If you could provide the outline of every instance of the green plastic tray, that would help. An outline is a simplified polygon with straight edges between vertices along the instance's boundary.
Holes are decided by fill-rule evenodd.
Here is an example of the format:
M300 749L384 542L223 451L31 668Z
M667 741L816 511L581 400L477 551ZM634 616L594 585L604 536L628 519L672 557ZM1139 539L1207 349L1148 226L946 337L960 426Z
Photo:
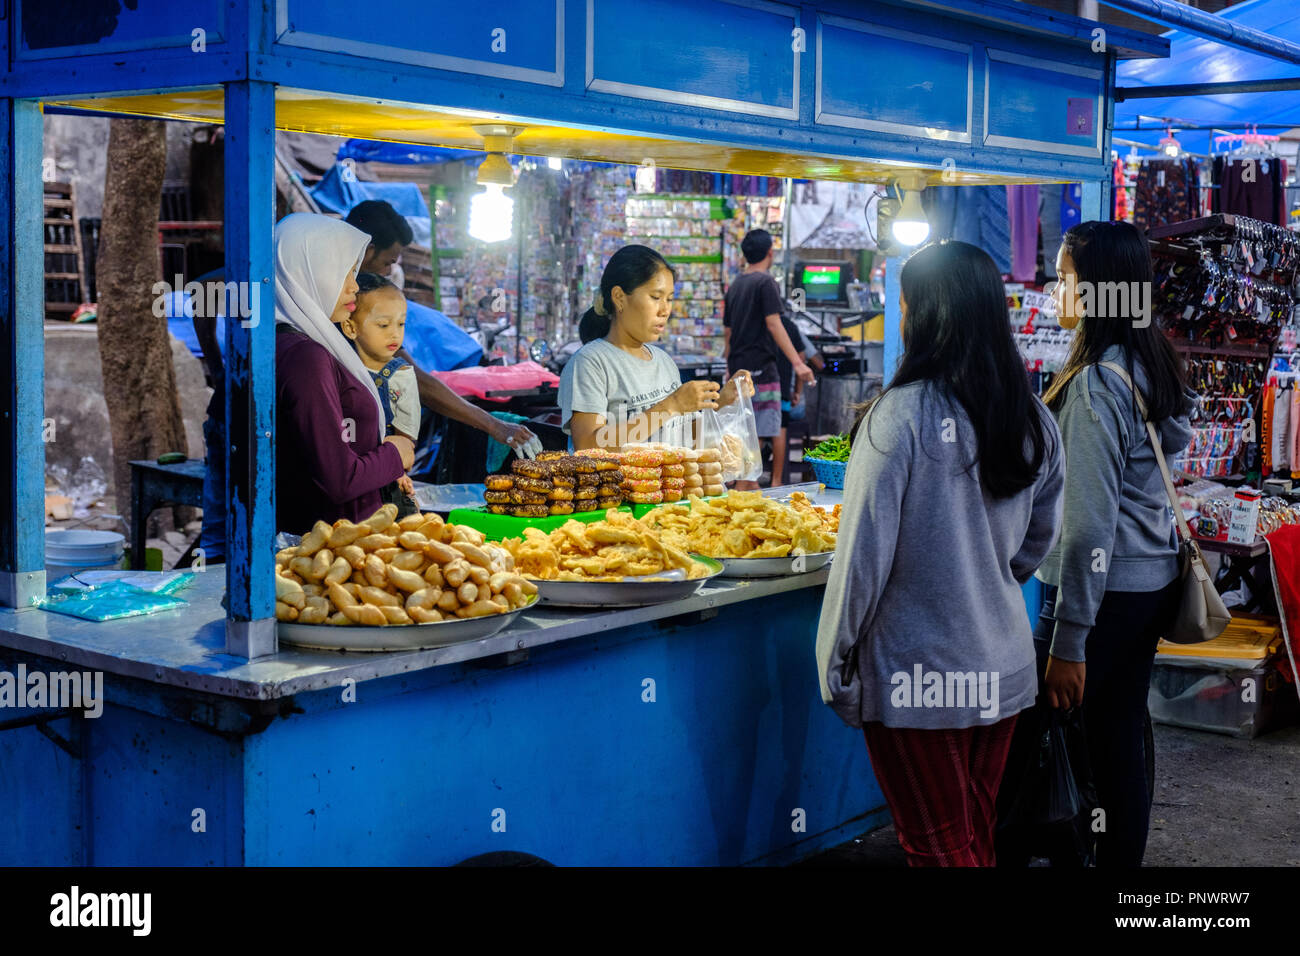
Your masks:
M602 510L547 517L520 517L493 514L483 509L457 509L450 511L447 523L465 525L480 531L490 540L522 537L525 528L535 528L548 532L557 529L571 519L586 523L603 519L606 512ZM624 513L633 510L626 505L616 509Z

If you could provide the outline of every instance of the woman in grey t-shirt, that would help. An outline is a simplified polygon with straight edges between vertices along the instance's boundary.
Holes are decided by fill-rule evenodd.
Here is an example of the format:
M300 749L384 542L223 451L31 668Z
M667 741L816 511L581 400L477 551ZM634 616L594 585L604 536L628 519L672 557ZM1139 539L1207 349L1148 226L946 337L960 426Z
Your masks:
M564 367L558 392L563 426L578 451L599 447L615 447L671 435L678 420L704 409L716 409L737 400L737 382L742 382L751 396L754 390L747 371L738 372L724 387L709 381L682 383L678 367L665 351L650 344L662 336L671 314L676 272L659 253L643 245L628 245L616 251L605 267L593 307L581 318L580 335L584 345Z

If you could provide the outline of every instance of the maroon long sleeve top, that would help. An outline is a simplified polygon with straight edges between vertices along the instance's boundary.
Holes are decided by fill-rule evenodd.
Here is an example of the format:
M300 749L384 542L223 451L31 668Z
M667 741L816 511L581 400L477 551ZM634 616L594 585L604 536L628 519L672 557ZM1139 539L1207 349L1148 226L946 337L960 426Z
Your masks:
M293 328L283 324L277 327L276 344L276 462L277 530L305 534L318 519L331 523L341 518L357 521L367 518L382 505L381 489L404 474L399 449L379 439L379 409L371 393L321 346Z

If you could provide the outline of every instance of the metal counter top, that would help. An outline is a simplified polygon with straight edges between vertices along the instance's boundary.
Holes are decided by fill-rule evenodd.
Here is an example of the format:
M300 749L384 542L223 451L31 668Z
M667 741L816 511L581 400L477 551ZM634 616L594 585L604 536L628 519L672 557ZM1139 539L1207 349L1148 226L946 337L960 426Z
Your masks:
M0 646L49 658L73 668L95 670L244 700L273 700L308 691L340 686L347 678L357 682L500 655L597 633L698 612L771 595L823 585L830 569L800 575L744 581L715 578L689 599L641 608L612 610L539 607L521 614L512 626L492 637L442 648L404 652L356 653L305 650L286 646L273 658L248 663L225 654L224 611L220 605L225 580L224 567L214 566L178 595L191 603L188 608L118 621L93 622L37 609L0 609Z

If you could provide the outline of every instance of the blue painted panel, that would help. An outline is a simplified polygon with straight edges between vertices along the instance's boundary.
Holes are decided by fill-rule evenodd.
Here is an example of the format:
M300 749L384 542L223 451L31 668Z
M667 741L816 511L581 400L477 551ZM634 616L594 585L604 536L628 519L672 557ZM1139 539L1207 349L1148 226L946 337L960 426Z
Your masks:
M1017 57L1012 61L998 58L1008 55L990 51L987 68L986 144L1070 151L1077 155L1098 155L1104 115L1099 112L1105 79L1102 71L1064 65L1052 70L1046 62Z
M969 135L972 73L971 49L951 49L909 39L895 31L862 23L855 29L839 18L830 21L822 20L818 50L818 122L926 136L926 128Z
M750 7L717 0L701 0L688 4L666 0L589 0L587 85L589 89L710 107L793 117L797 106L797 56L792 49L792 30L799 25L798 9L784 4L764 3Z
M248 282L251 315L245 320L225 323L226 417L229 446L227 461L227 587L230 617L241 621L268 620L274 616L274 570L272 550L266 544L275 538L274 472L274 304L271 225L274 220L274 173L267 159L274 156L274 86L269 83L251 81L225 85L225 239L227 251L227 281Z
M341 704L338 690L298 698L306 713L279 720L246 742L247 862L251 864L448 864L495 849L530 852L561 864L730 864L753 861L797 843L803 853L842 837L841 824L858 817L862 831L882 822L883 799L871 773L861 734L844 726L820 700L813 657L818 589L724 609L717 619L681 630L646 627L614 632L539 652L526 664L499 670L464 670L438 688L392 694L402 678L358 685L355 703ZM807 814L807 833L792 832L792 813L799 808ZM653 679L656 701L642 701L644 680ZM504 811L505 832L493 832L495 811Z
M11 213L0 241L0 602L25 607L44 594L44 444L41 436L44 401L44 260L42 222L43 188L41 173L43 133L39 107L34 102L0 99L0 208Z
M145 50L169 47L190 47L194 39L193 30L203 28L207 45L223 40L225 10L220 0L135 0L126 4L121 0L59 0L58 4L43 0L14 0L19 36L15 59L74 56L86 52L102 53L108 50Z
M563 23L563 0L498 0L491 4L432 4L424 0L388 0L371 6L366 15L361 17L353 3L323 4L314 0L277 0L277 39L281 43L515 79L558 82L563 68L560 59Z
M79 829L82 800L79 763L32 726L0 732L0 808L0 866L84 866L82 833ZM51 721L49 727L64 737L68 737L70 720ZM28 716L30 712L3 710L4 720Z
M242 861L241 772L239 743L227 741L193 726L109 704L98 719L86 721L86 783L89 812L89 864L99 866L132 866L149 865L214 866L239 865ZM202 809L204 830L196 833L194 809Z

